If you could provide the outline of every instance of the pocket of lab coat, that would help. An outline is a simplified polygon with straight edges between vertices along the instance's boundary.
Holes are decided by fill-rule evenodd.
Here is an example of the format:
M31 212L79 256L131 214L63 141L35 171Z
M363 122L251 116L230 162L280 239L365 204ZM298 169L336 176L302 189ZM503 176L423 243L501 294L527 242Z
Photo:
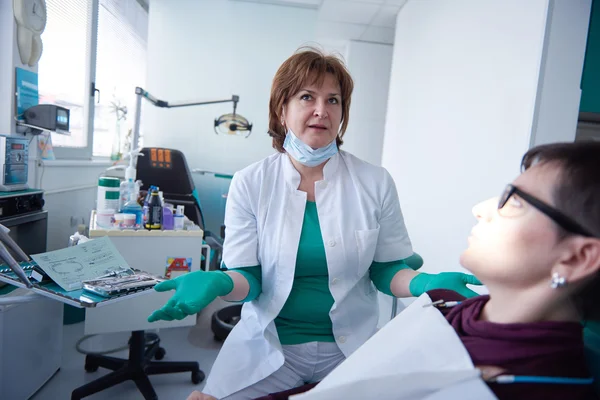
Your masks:
M357 243L358 257L358 266L357 273L360 278L366 273L373 262L379 236L380 226L376 227L378 228L366 230L356 230L355 235Z

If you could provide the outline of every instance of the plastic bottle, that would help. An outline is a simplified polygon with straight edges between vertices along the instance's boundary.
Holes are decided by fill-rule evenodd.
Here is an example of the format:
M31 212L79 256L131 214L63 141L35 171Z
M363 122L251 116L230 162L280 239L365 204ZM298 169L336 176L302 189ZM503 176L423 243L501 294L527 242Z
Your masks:
M184 228L184 206L182 205L178 205L176 211L176 213L174 217L174 230L183 230Z
M162 220L162 229L165 230L173 230L174 228L174 224L173 205L168 203L163 204L162 213L163 211Z
M136 181L136 165L135 167L136 156L140 154L133 151L129 153L129 165L125 171L125 180L120 184L119 193L120 191L119 200L119 211L121 212L126 202L128 202L130 198L132 193L136 192L137 188Z
M158 189L158 188L152 185L151 185L148 190L145 198L143 204L143 221L144 227L148 221L149 215L149 204L152 192L156 189Z
M98 183L98 189L96 210L103 210L110 209L117 210L119 205L119 189L120 181L118 178L110 177L100 177Z
M137 201L137 195L134 190L130 195L129 201L126 202L123 208L122 213L127 214L135 214L135 229L142 227L143 221L143 210Z
M146 229L151 230L160 230L162 227L162 207L158 193L156 189L152 191L150 200L148 204L149 210L148 219L145 225Z

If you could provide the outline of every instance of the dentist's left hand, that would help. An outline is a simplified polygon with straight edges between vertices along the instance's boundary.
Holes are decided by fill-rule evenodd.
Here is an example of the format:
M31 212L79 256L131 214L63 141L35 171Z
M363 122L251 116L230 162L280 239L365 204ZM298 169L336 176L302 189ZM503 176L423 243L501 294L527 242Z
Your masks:
M430 290L437 289L446 289L454 291L468 298L479 295L478 294L466 286L467 284L476 285L483 285L475 276L467 274L455 272L443 272L436 274L420 273L410 281L409 289L412 295L416 297Z
M230 293L234 287L233 280L225 273L221 271L195 271L178 277L172 280L165 281L158 284L153 288L158 292L162 292L175 289L175 293L167 303L160 309L155 311L148 317L148 321L151 322L162 320L170 321L175 319L180 320L188 316L199 312L219 296L224 296Z

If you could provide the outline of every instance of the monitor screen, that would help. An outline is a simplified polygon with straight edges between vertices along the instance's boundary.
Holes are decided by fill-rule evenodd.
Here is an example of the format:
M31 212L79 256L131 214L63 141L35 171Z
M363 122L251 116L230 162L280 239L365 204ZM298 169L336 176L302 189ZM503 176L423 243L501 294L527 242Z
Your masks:
M68 119L68 114L66 110L62 109L57 109L56 120L57 124L64 126L68 124L69 120Z

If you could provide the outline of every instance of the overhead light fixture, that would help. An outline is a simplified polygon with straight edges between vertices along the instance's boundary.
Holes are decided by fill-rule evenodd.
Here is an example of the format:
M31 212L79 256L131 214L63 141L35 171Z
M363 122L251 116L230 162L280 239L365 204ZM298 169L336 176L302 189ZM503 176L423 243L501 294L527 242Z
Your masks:
M252 124L248 122L248 120L242 116L236 113L237 102L239 101L239 96L232 96L233 106L233 113L221 115L219 118L215 119L214 124L215 133L220 134L240 135L247 138L251 134Z
M191 102L177 103L170 103L166 101L157 99L148 92L137 86L135 90L136 96L136 110L134 122L132 142L132 149L137 148L139 139L139 132L141 109L141 102L143 97L157 107L166 108L172 108L205 105L229 102L233 102L233 113L222 115L215 120L214 127L216 133L244 136L246 138L251 134L252 124L244 117L236 113L237 104L239 101L239 95L234 95L229 99Z

